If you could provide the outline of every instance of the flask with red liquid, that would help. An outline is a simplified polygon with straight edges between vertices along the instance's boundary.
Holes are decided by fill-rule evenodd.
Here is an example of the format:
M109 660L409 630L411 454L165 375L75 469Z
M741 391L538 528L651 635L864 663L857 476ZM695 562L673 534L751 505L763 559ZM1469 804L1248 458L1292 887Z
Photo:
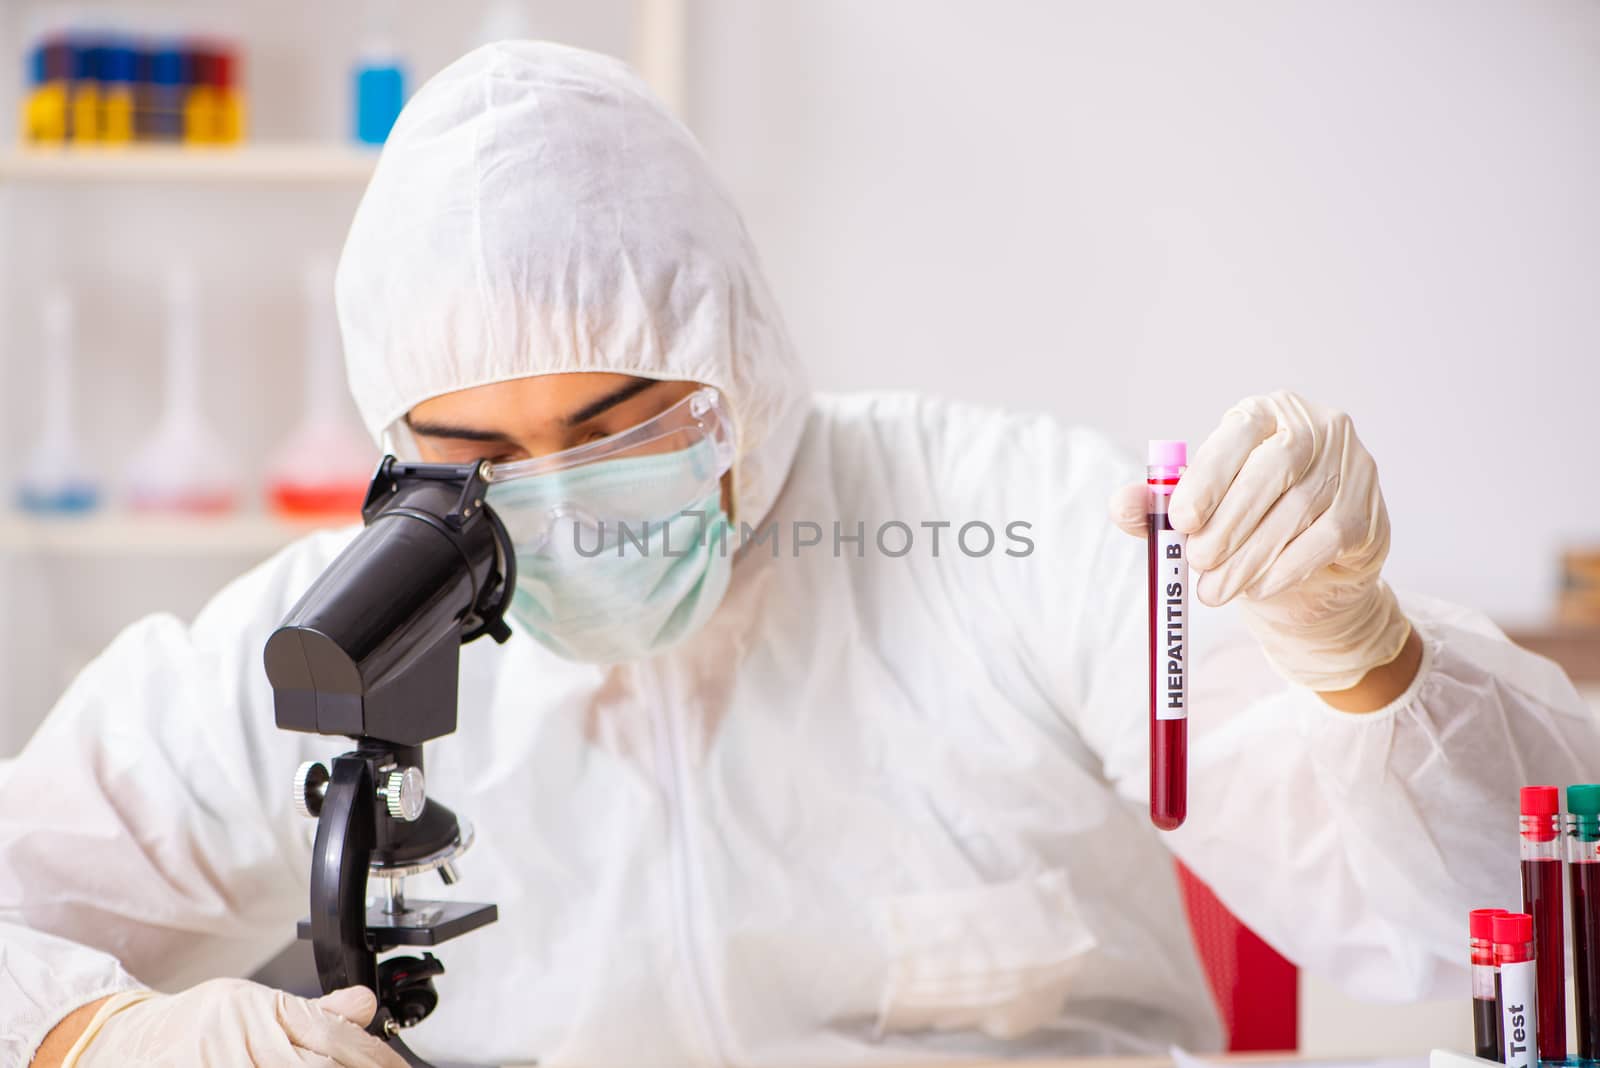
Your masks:
M163 411L156 429L134 453L127 467L126 488L128 504L135 510L211 515L233 511L239 495L239 467L213 426L200 393L201 355L198 338L198 303L194 273L185 266L175 266L167 276L167 333Z
M378 458L370 441L354 429L346 411L349 401L338 337L338 327L333 303L334 271L331 262L321 258L308 264L304 278L306 328L304 388L300 422L273 455L267 469L267 497L270 510L284 518L347 522L357 521Z

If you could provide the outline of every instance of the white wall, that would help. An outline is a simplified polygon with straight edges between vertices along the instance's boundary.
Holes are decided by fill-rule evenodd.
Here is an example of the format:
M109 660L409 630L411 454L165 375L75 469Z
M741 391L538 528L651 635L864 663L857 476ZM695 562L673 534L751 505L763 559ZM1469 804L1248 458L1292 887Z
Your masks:
M698 0L690 36L690 116L742 204L819 386L920 388L1095 424L1133 449L1149 437L1202 437L1237 397L1286 386L1350 411L1380 465L1395 528L1391 573L1400 583L1476 604L1507 621L1543 621L1551 607L1557 548L1568 540L1600 540L1600 502L1572 484L1584 465L1600 371L1600 8L1590 0L1526 4L1481 0L1160 3L882 0L809 0L803 3Z

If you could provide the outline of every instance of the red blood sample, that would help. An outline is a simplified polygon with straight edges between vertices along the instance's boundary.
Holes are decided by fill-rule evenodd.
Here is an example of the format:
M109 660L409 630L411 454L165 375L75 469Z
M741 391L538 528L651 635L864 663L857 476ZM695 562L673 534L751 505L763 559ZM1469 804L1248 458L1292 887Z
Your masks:
M1528 786L1521 790L1521 868L1524 911L1533 917L1538 983L1538 1059L1559 1062L1566 1059L1564 900L1559 822L1559 792L1554 786Z
M1158 715L1167 701L1167 689L1162 680L1166 679L1167 648L1162 624L1168 611L1167 583L1158 555L1158 532L1173 529L1165 511L1148 515L1150 535L1148 539L1148 588L1151 625L1149 637L1150 663L1150 810L1152 822L1162 830L1173 830L1185 821L1187 808L1187 718L1163 719ZM1187 597L1179 611L1187 612Z

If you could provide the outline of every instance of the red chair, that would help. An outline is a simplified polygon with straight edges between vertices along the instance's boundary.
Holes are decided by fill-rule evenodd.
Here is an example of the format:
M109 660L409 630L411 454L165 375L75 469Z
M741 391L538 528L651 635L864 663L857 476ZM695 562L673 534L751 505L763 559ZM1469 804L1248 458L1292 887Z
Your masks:
M1256 1051L1294 1051L1298 1043L1298 969L1240 922L1202 881L1181 864L1177 865L1181 889L1194 940L1223 1023L1229 1052Z

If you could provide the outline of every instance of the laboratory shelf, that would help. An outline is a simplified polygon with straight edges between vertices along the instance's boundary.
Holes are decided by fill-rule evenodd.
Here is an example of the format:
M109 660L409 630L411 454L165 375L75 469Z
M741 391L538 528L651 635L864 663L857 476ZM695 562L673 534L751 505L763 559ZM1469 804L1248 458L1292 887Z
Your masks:
M40 518L12 513L0 518L0 555L142 556L147 557L265 557L300 537L326 527L326 523L289 521L256 515L204 517L140 515L110 512L87 517Z
M1506 635L1517 644L1560 665L1572 681L1580 686L1594 687L1600 684L1600 625L1565 624L1537 627L1506 627Z
M363 184L371 175L377 159L377 151L333 144L303 143L261 143L230 147L110 146L19 147L0 152L0 184L53 184L65 182L218 183L282 185Z

